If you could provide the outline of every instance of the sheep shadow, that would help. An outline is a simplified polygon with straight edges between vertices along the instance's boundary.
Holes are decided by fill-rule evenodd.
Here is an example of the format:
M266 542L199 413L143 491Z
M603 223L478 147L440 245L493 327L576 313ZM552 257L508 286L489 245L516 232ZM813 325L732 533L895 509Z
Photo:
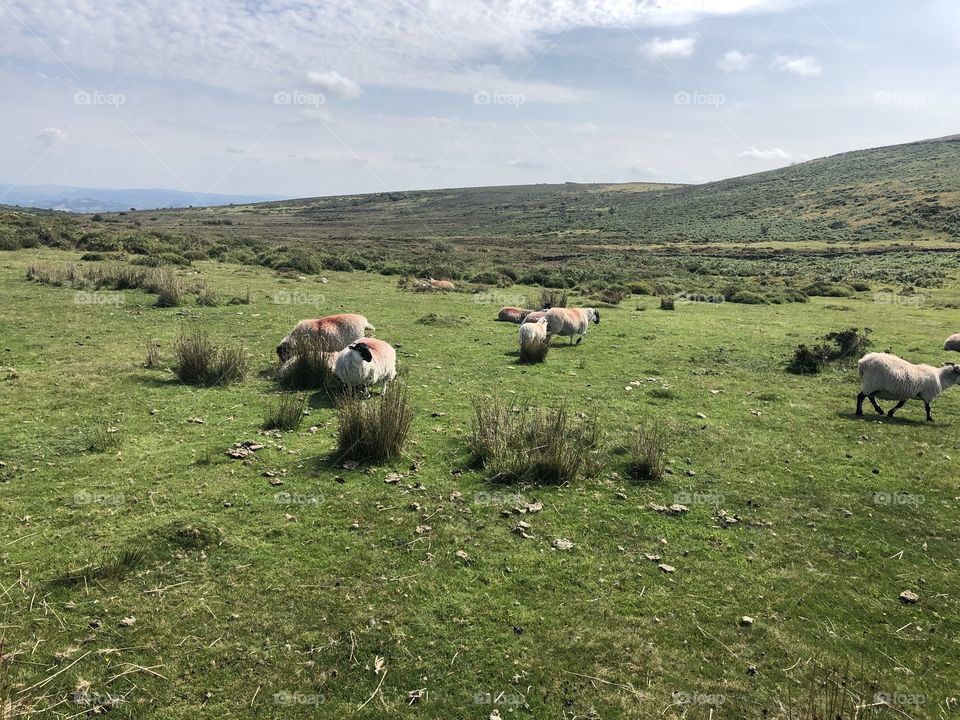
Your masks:
M919 426L927 424L924 417L917 419L903 416L899 414L903 409L899 410L897 415L891 417L886 415L886 411L883 415L877 413L871 408L867 412L867 408L864 408L864 415L857 415L855 411L838 411L836 414L839 418L856 421L872 421L876 422L881 421L891 424L899 424L913 426Z
M172 374L168 376L159 377L146 373L138 373L133 377L137 382L142 385L160 388L166 388L183 385L179 378Z

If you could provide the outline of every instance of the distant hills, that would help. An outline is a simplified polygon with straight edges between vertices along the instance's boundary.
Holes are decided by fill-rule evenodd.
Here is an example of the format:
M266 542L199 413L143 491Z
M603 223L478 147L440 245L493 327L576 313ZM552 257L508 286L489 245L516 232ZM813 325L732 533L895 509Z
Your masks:
M0 184L0 193L4 193L2 202L8 205L82 213L128 211L133 208L140 210L149 210L163 208L180 208L254 203L282 199L286 196L266 195L232 195L208 193L201 194L167 189L134 189L90 188L55 185L16 185L8 189Z

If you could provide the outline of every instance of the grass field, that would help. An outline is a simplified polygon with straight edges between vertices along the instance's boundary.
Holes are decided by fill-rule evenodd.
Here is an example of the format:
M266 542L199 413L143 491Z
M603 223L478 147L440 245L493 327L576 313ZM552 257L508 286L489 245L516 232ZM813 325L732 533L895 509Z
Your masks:
M914 304L877 303L874 290L783 305L681 303L670 313L649 296L633 296L607 309L579 347L558 339L543 366L516 364L516 326L492 321L498 309L539 291L518 285L485 293L419 294L397 289L396 278L329 271L329 283L278 275L267 268L200 261L176 271L187 280L202 278L224 298L251 291L251 305L152 307L155 297L136 290L75 297L75 290L30 283L23 278L29 262L75 262L80 254L43 248L0 253L0 460L0 628L5 656L0 691L13 702L0 717L20 718L30 708L48 717L76 717L109 707L109 717L324 717L531 718L956 717L960 692L960 508L954 459L960 450L960 391L948 392L932 406L936 423L923 423L922 406L910 402L895 421L855 417L856 370L835 366L816 376L792 376L783 369L796 346L845 327L871 327L872 348L939 365L943 339L960 328L955 276ZM344 469L335 452L336 410L324 392L309 393L310 415L297 432L257 435L277 391L271 376L276 343L298 319L340 311L363 312L397 351L416 414L406 458L385 466ZM660 423L667 438L668 473L661 482L641 485L628 482L615 452L598 475L561 487L497 485L468 461L472 403L483 396L537 406L565 406L599 421L611 449L645 423ZM180 384L168 367L176 336L196 330L248 347L254 372L240 385L201 389ZM266 444L247 461L228 458L225 450L247 439ZM156 338L165 362L144 368L146 345ZM537 500L542 512L504 517L502 511ZM682 516L647 509L676 502L689 506ZM527 539L511 530L520 519L531 524ZM904 589L918 593L918 604L900 603Z

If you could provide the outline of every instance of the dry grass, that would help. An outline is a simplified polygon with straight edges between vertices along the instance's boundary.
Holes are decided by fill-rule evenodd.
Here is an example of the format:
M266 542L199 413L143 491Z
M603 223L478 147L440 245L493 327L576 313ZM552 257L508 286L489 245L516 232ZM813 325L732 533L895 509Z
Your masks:
M220 348L213 343L206 334L198 331L192 334L179 337L174 345L175 364L174 371L183 383L212 386L224 385L241 381L245 378L249 365L246 349L241 345L231 346Z
M340 458L362 462L381 463L399 456L403 451L413 418L413 411L409 401L407 389L403 382L393 381L384 394L364 401L357 393L344 393L339 399L338 453Z
M647 483L658 482L662 480L665 472L666 462L666 451L664 435L662 430L657 424L645 424L638 428L624 449L627 454L625 471L628 478L637 483Z
M297 429L302 423L307 402L306 397L290 394L283 394L275 403L270 406L263 424L263 429L275 429L288 431Z

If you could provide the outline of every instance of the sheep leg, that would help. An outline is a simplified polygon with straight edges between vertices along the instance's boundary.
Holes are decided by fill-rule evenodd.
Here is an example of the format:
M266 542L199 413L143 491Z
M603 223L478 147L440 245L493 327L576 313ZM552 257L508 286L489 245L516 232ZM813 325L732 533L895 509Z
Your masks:
M857 397L857 402L856 415L861 416L863 415L863 402L867 396L862 392L860 392Z
M926 419L927 421L932 422L933 422L933 417L932 419L931 412L930 403L925 401Z
M868 396L871 403L878 414L883 415L884 413L882 408L876 400L874 396L875 393Z
M582 334L581 336L579 336L576 342L576 343L578 346L581 342L583 338Z
M893 417L895 411L901 408L907 401L905 400L900 400L897 405L890 409L887 413L888 417Z

